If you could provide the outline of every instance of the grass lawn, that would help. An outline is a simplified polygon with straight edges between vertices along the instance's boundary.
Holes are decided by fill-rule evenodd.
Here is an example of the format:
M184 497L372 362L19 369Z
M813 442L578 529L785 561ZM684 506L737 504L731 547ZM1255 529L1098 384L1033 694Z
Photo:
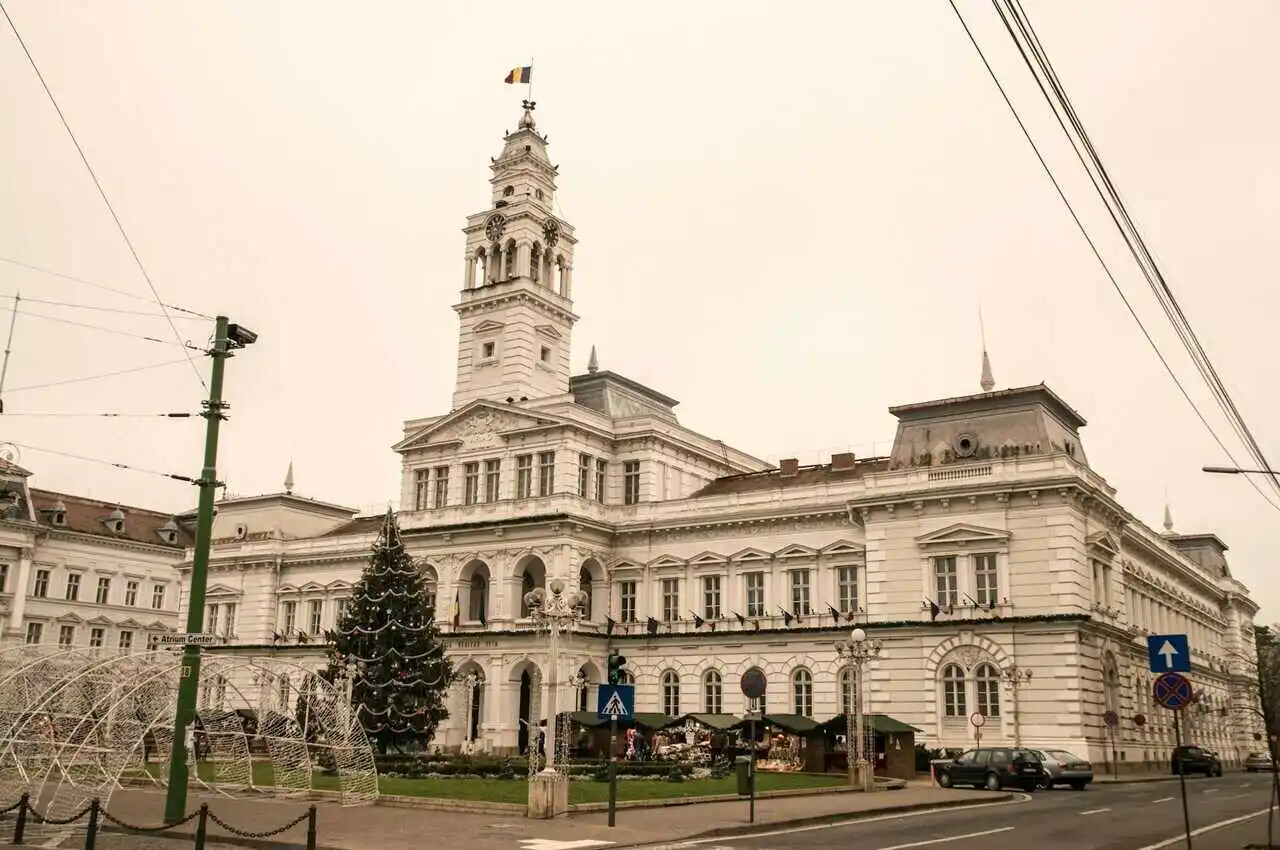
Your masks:
M379 777L379 789L382 794L504 803L524 804L528 798L527 782L522 779L428 778ZM723 779L690 779L680 783L654 779L619 779L618 800L623 801L667 799L736 793L736 779L731 776ZM847 778L841 774L821 775L758 772L757 791L768 791L837 787L847 784ZM608 794L608 783L584 779L571 781L569 788L570 803L606 803ZM253 762L254 784L265 788L274 784L274 773L270 762ZM312 786L318 790L337 790L336 777L316 775ZM211 781L215 780L213 765L202 763L199 770L201 779ZM167 774L167 765L153 764L149 769L150 775L162 778ZM140 769L135 775L145 775Z

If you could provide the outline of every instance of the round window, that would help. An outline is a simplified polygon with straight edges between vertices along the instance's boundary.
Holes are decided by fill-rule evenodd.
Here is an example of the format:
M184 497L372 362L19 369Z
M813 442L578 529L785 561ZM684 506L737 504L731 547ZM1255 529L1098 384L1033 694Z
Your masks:
M973 455L977 448L977 441L974 436L967 434L962 434L955 440L955 448L956 454L960 457L968 457Z

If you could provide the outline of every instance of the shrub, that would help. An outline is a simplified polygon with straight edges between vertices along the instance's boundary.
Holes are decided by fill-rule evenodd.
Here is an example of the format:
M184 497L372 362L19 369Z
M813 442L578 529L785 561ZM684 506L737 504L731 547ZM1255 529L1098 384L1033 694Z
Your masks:
M667 775L667 781L674 782L683 782L685 779L685 773L678 764L671 767Z

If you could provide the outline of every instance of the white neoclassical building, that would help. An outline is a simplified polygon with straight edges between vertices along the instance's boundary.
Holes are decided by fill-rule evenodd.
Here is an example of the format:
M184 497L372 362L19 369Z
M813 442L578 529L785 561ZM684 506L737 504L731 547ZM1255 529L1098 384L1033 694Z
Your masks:
M1226 546L1212 534L1157 533L1124 507L1087 457L1082 416L1044 385L996 391L985 361L981 393L890 408L900 425L888 457L838 455L815 467L784 459L777 467L680 425L675 400L599 365L593 350L586 374L570 375L576 231L553 213L557 174L529 109L493 161L489 208L466 219L456 387L449 413L408 421L396 450L403 470L399 522L431 581L452 656L469 683L454 688L440 744L502 751L522 747L553 686L561 707L594 707L593 685L574 693L571 675L599 683L609 650L623 651L637 687L637 710L670 713L745 711L739 676L753 666L767 673L766 710L824 720L843 710L849 671L834 647L857 624L884 645L866 674L864 708L917 726L929 746L963 747L973 741L972 712L987 716L983 739L1068 748L1102 763L1115 756L1126 767L1166 760L1173 741L1171 718L1152 704L1145 646L1147 633L1187 633L1193 649L1198 705L1188 713L1189 737L1234 759L1252 743L1254 716L1242 708L1256 606L1226 565ZM289 653L321 663L319 636L333 625L369 552L380 518L296 495L290 479L283 493L219 503L207 611L208 628L235 637L236 651ZM534 630L522 596L556 575L588 593L584 624L566 641L559 671L549 671L545 637Z
M161 634L177 630L180 576L177 569L191 540L191 519L32 487L29 470L0 459L0 634L5 641L60 647L95 647L124 651L141 650L153 645Z

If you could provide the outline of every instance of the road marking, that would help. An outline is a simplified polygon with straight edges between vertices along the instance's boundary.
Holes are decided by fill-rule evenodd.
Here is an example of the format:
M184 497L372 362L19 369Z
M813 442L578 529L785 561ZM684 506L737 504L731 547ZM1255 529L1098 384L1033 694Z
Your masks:
M561 840L529 838L519 840L523 850L575 850L579 848L586 848L603 847L615 843L610 841L590 839L574 840Z
M1248 814L1214 823L1194 830L1190 834L1191 838L1214 830L1229 826L1267 814L1271 810L1268 808L1259 810ZM1187 841L1187 835L1183 833L1172 838L1166 839L1158 843L1139 848L1136 850L1157 850Z
M1234 795L1230 795L1219 799L1223 801L1244 798L1254 796L1251 794L1236 794Z
M992 835L1012 831L1015 827L1004 827L989 830L948 837L926 840L880 848L880 850L907 850L907 848L915 848Z
M1214 788L1210 788L1212 789L1204 789L1203 793L1207 794L1210 793L1216 793L1221 789Z
M70 839L75 831L73 827L72 829L60 829L41 846L48 849L59 848L66 841Z
M1175 798L1172 797L1167 797L1163 798L1156 799L1151 802L1155 803L1161 803L1171 801Z
M1080 812L1081 816L1091 815L1095 814L1109 812L1113 810L1110 808L1099 808L1097 809L1088 810Z

